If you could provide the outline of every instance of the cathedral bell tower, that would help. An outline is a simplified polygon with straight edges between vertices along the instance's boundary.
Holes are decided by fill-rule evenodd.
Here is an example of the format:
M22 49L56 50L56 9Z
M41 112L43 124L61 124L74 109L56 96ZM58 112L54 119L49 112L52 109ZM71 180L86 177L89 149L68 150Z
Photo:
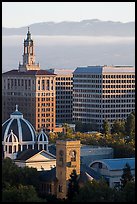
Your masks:
M23 60L23 64L20 64L19 62L19 71L35 70L40 70L39 62L38 64L35 64L35 59L34 48L34 44L32 39L31 38L31 34L29 30L29 26L28 29L27 37L28 38L24 39L24 47Z
M57 140L56 143L56 177L58 182L57 187L57 198L58 198L62 199L67 197L68 189L68 184L70 177L70 175L73 171L75 169L78 176L80 173L80 141L76 140L77 141L69 140L64 141L62 140Z

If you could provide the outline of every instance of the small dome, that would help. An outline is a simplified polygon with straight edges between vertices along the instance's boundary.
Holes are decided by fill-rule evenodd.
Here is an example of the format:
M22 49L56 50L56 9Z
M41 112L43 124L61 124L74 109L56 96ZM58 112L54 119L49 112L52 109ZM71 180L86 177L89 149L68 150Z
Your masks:
M11 143L15 142L18 142L18 138L17 137L13 132L12 129L9 135L6 136L8 137L4 140L7 142L13 142Z
M44 131L43 132L43 128L37 137L37 141L40 142L47 142L48 144L48 137Z
M36 135L34 127L32 126L30 122L23 118L23 114L22 113L18 111L18 107L16 104L16 111L10 115L10 118L2 124L2 141L6 141L7 136L11 133L11 129L17 137L19 142L23 142L28 141L34 143L36 140Z

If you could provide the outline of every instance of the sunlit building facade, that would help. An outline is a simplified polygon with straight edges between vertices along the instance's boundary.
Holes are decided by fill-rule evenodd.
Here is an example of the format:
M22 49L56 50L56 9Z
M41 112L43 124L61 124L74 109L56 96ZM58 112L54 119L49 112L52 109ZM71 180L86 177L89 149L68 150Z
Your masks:
M8 71L2 74L2 120L3 122L9 118L11 112L13 112L16 104L19 106L19 110L24 113L24 117L31 122L37 132L43 127L46 131L54 131L56 119L56 102L55 77L56 75L52 73L45 70L40 69L40 65L35 63L34 45L29 29L28 30L27 37L24 41L23 64L19 63L19 68L14 70Z
M73 122L79 121L85 124L91 124L94 130L102 130L102 125L105 119L106 119L112 124L114 120L119 119L117 120L125 119L131 112L135 110L135 67L129 66L90 66L86 67L79 67L74 71L73 76Z

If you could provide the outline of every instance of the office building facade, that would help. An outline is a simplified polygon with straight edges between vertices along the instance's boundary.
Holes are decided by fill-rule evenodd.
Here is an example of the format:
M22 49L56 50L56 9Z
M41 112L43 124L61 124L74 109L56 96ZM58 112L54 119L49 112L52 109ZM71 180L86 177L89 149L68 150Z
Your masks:
M73 102L73 77L72 70L55 70L56 78L56 122L57 124L64 123L72 123L72 114L73 106L72 108Z
M91 124L94 131L95 130L102 130L102 125L105 119L109 121L112 126L114 120L119 119L117 120L125 119L131 112L135 110L135 68L131 66L90 66L86 67L79 67L74 71L73 76L73 122L79 121L85 124Z

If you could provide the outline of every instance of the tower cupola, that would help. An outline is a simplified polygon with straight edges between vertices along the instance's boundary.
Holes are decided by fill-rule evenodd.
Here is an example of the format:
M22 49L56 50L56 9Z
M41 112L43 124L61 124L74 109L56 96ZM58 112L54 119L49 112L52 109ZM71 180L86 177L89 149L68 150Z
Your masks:
M22 70L22 72L30 70L40 70L40 66L38 62L36 65L35 61L35 57L34 46L33 40L31 38L31 34L28 26L27 38L25 39L24 40L24 47L23 60L23 64L19 63L19 69L20 73Z

